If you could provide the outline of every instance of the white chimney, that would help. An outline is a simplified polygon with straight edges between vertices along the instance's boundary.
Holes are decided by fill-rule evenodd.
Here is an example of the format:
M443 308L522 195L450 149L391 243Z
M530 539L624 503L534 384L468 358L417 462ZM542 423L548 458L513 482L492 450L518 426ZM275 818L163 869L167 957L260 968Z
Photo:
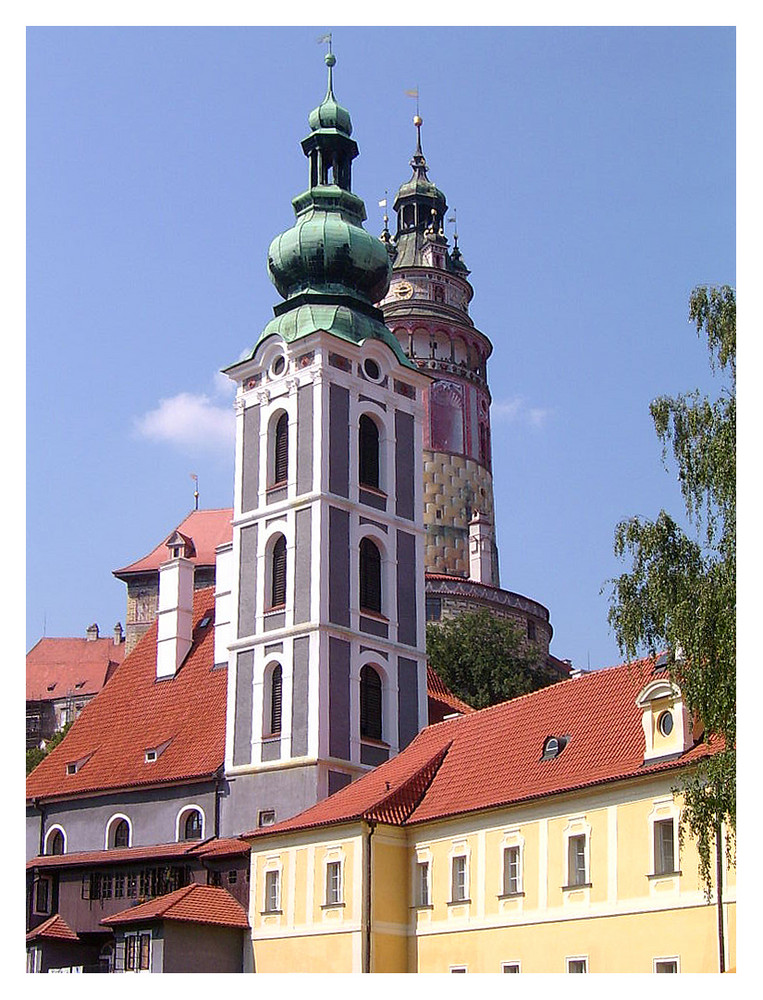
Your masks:
M216 548L215 579L215 638L214 661L215 665L228 664L228 647L233 638L232 629L232 595L231 591L233 572L233 546L231 542L222 544Z
M483 584L493 585L492 570L492 525L489 519L481 512L475 511L469 526L469 553L470 579Z
M87 627L86 632L86 636L88 641L93 641L98 640L99 636L99 628L96 622Z
M192 645L192 619L194 564L187 558L180 556L160 565L159 571L158 627L156 677L162 679L173 677L182 664Z

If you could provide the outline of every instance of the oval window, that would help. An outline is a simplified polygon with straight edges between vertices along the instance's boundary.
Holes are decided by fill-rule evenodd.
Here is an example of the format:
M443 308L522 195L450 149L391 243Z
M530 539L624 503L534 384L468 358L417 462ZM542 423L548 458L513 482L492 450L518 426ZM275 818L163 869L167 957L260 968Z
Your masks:
M286 361L284 355L279 355L274 361L271 367L271 373L275 376L279 376L284 370L286 365Z
M665 737L669 736L673 728L673 719L671 711L665 711L658 717L658 728L660 733Z
M381 373L379 366L375 360L370 358L365 360L363 367L367 377L373 381L379 381Z

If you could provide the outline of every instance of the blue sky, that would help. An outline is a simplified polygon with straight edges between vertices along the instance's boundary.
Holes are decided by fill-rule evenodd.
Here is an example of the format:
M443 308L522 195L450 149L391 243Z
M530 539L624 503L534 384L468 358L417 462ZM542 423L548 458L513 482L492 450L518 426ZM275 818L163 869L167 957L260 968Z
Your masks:
M584 667L604 667L621 659L607 622L607 579L622 570L611 553L615 525L623 516L682 510L674 472L664 470L648 411L651 398L694 388L717 393L704 346L687 320L689 293L697 283L735 284L735 34L733 28L334 28L335 95L350 110L360 150L352 185L367 204L369 231L381 232L379 201L409 177L415 105L403 92L418 86L429 175L457 210L459 240L475 291L471 316L495 346L489 365L501 584L548 606L555 633L551 651ZM314 40L332 25L289 28L32 28L27 34L27 340L27 649L42 635L81 635L93 620L106 632L125 617L125 590L110 572L151 550L193 507L193 472L199 476L202 507L232 504L232 393L218 372L254 343L279 299L264 268L269 241L292 224L291 198L306 187L307 167L298 142L307 134L307 114L325 94L324 48Z

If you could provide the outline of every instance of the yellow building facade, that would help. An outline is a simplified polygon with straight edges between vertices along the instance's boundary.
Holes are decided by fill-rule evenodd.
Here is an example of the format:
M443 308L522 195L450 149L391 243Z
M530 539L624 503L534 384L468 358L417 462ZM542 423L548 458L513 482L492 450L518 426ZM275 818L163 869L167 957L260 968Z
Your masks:
M681 841L680 760L691 766L700 745L675 685L659 676L642 687L632 706L643 733L640 752L644 773L625 776L489 808L462 811L457 807L466 787L456 781L472 767L476 787L479 771L496 766L490 745L474 735L481 713L431 727L418 740L446 739L443 761L421 773L393 761L334 798L307 812L301 829L299 818L251 837L251 924L255 971L492 973L513 972L719 972L719 923L715 886L709 902L699 878L697 848L691 840ZM736 968L735 870L724 865L722 905L725 969ZM570 734L551 746L548 736L536 741L547 756L531 763L539 775L551 774L578 735L572 717L564 727ZM518 700L527 719L534 704L574 691L577 679ZM426 819L427 799L439 795L453 804L451 814ZM488 719L486 732L499 732L498 719L509 717L508 709ZM482 751L484 760L470 760L470 746ZM400 803L408 800L409 814L401 819Z

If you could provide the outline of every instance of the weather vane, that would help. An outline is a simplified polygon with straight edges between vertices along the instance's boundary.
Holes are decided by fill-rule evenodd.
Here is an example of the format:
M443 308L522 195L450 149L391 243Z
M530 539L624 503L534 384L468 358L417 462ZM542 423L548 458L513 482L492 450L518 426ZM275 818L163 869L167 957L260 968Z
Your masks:
M317 43L319 44L328 43L328 53L332 53L332 34L333 33L329 32L322 35L317 38Z
M198 510L199 499L198 482L198 475L194 473L190 473L190 478L194 481L195 485L194 495L195 503L195 510Z

